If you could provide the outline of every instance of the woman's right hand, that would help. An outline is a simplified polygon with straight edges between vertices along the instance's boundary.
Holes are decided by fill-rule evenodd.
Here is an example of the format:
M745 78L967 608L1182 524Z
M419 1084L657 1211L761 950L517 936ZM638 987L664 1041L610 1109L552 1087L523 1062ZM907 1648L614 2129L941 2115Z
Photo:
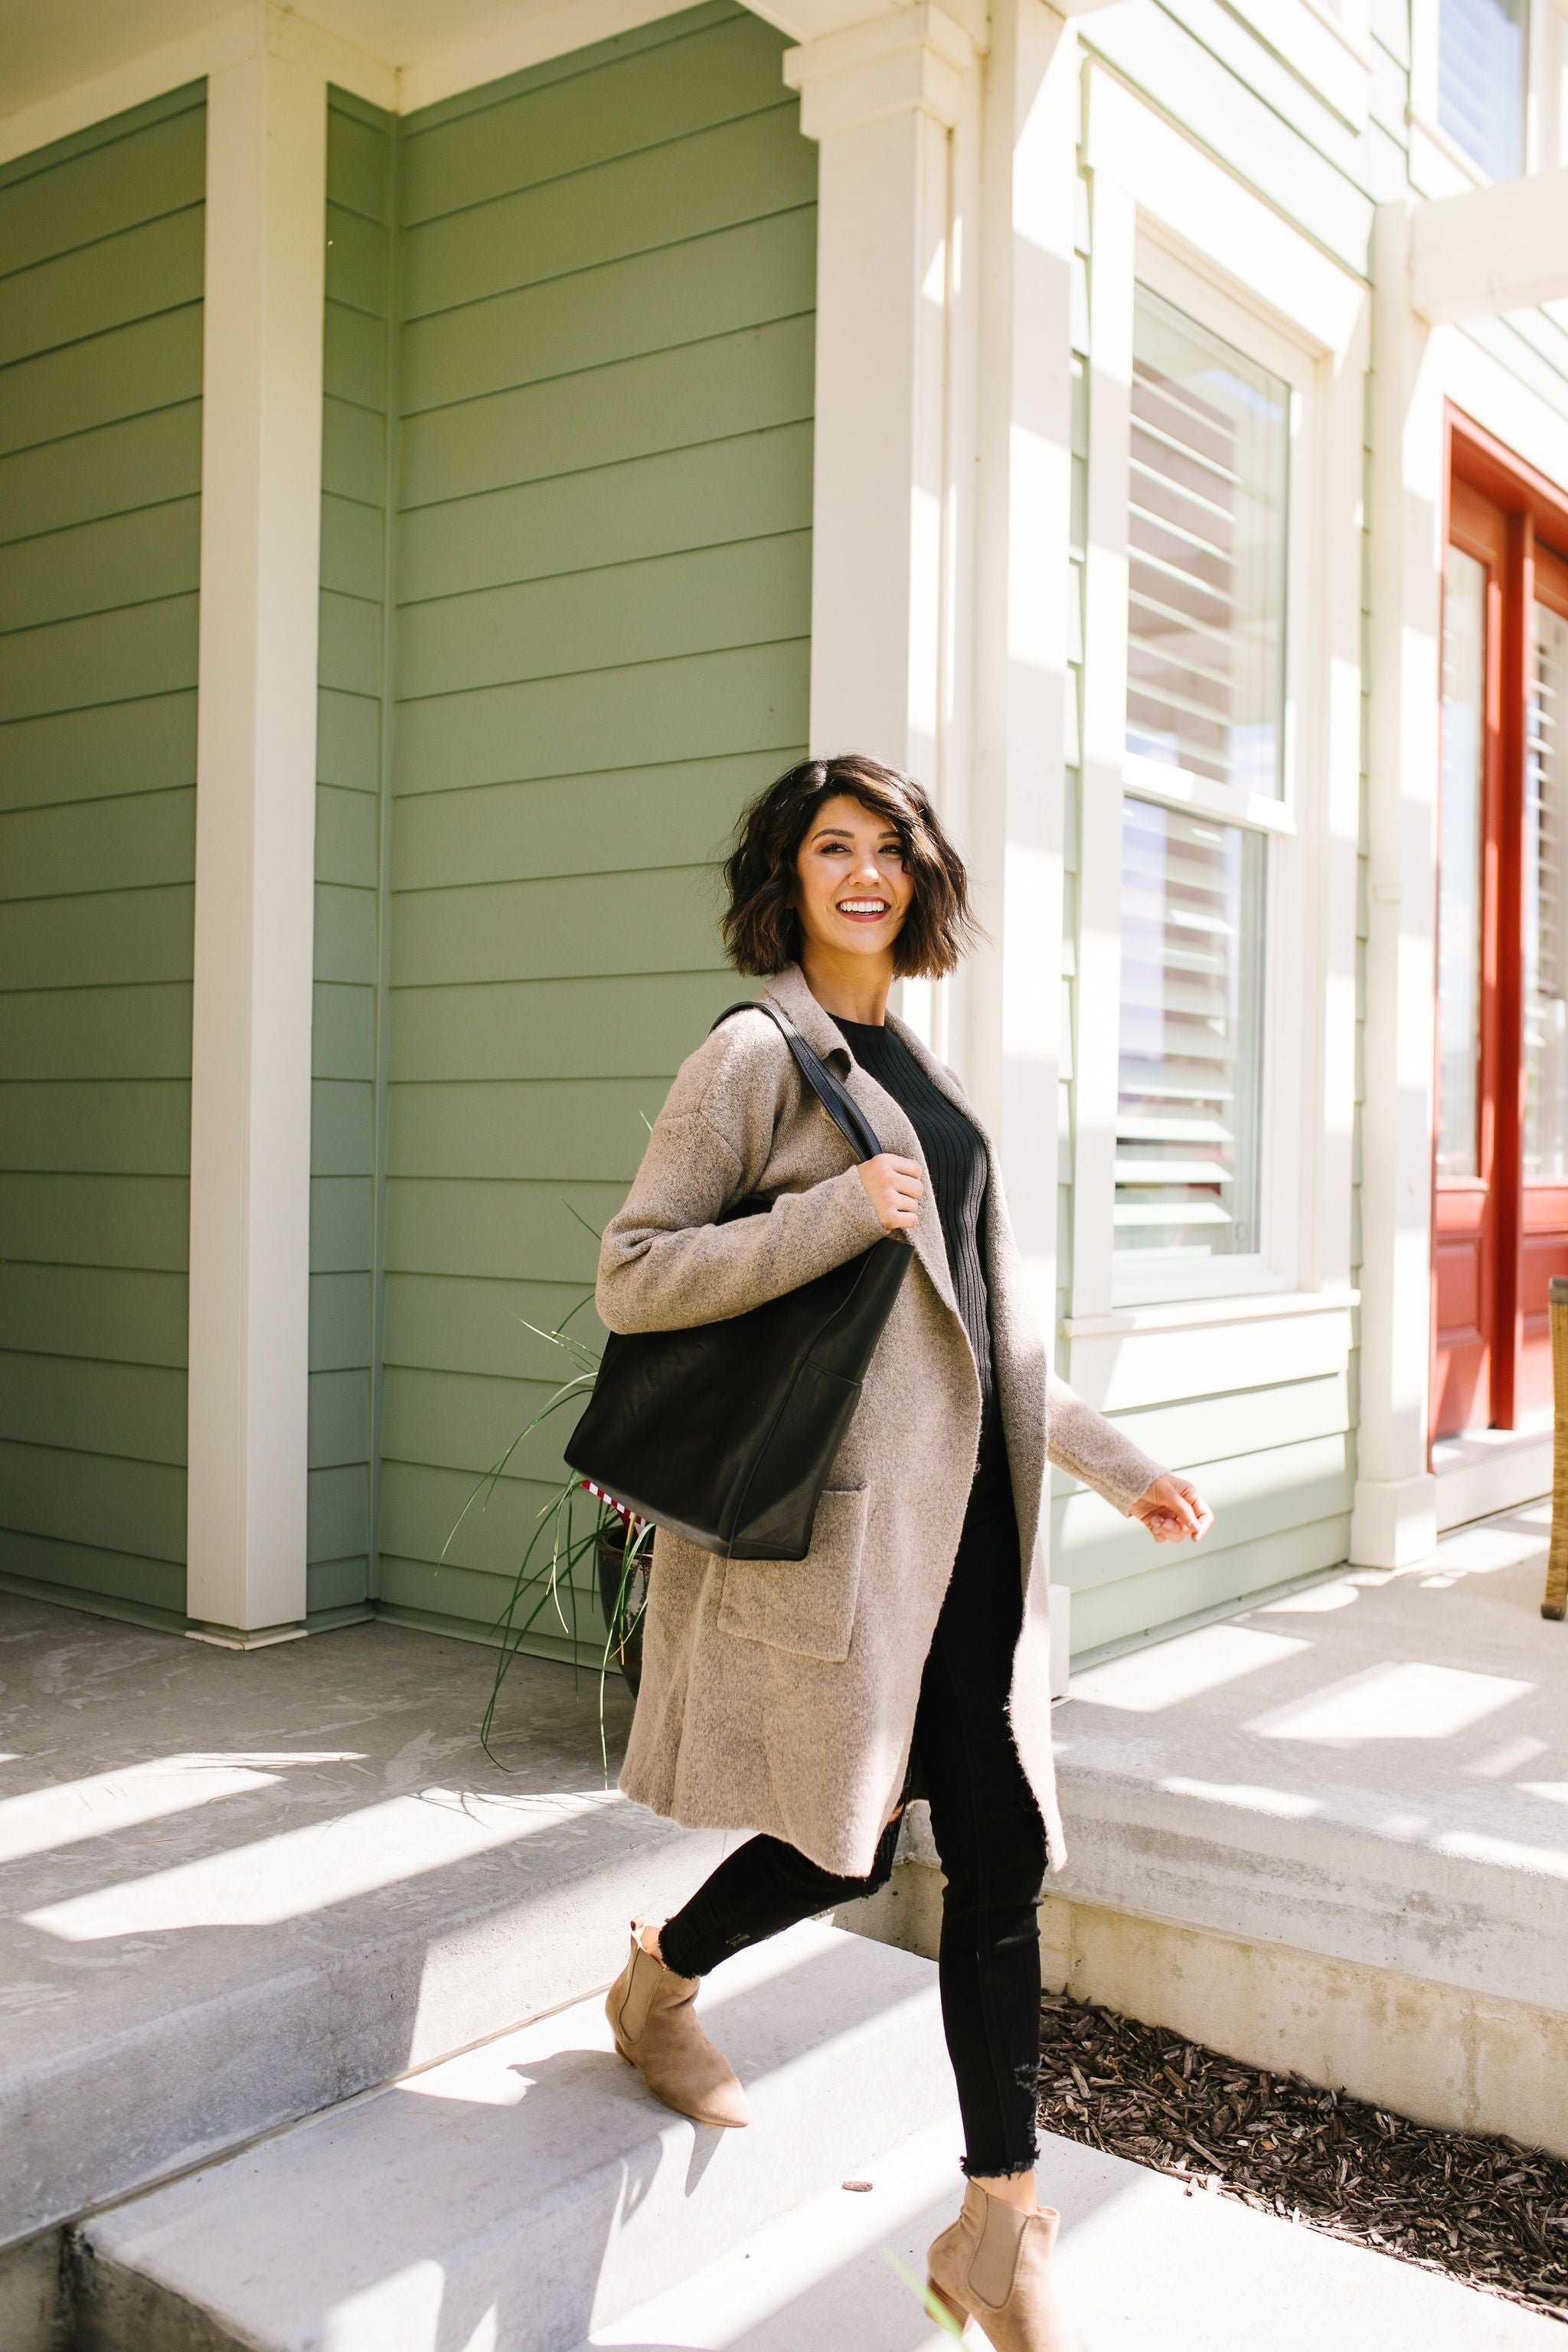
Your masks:
M917 1223L923 1183L918 1161L885 1152L859 1164L858 1173L884 1231L890 1233L913 1229Z

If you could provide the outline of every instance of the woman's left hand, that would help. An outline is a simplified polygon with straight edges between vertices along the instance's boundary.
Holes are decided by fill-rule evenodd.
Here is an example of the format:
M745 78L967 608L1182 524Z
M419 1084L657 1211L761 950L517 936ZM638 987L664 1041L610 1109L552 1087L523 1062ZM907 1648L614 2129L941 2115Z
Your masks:
M1191 1483L1171 1474L1161 1474L1131 1506L1131 1516L1141 1521L1157 1543L1200 1539L1213 1523L1213 1514Z

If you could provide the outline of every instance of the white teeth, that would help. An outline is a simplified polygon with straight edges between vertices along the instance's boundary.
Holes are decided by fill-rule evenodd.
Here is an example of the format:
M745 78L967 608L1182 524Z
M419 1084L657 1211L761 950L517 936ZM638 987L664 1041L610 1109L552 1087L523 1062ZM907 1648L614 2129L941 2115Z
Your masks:
M881 913L887 911L887 902L877 900L838 902L839 910L848 913Z

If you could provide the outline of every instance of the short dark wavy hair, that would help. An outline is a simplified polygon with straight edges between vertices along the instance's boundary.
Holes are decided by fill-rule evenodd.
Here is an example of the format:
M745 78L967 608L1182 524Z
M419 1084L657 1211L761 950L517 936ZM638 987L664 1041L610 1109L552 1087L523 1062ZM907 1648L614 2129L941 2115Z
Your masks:
M951 971L977 934L963 861L944 833L927 793L916 780L864 754L853 752L800 762L777 779L743 812L724 872L729 899L721 926L727 956L739 973L771 976L800 958L802 929L793 902L797 853L821 804L838 794L850 795L898 834L913 888L910 905L894 947L894 971L900 977L941 977Z

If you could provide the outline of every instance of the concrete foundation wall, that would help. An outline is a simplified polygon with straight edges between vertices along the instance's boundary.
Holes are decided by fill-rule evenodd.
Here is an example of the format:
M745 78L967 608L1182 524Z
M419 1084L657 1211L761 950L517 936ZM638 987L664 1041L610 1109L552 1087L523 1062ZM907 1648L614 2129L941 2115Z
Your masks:
M1558 2012L1285 1946L1237 1937L1047 1895L1041 1906L1042 1973L1046 1987L1182 2034L1248 2064L1291 2074L1440 2128L1500 2134L1568 2157L1568 2018ZM942 1876L932 1864L902 1862L881 1895L835 1914L836 1924L934 1958L940 1927Z
M62 2231L52 2229L20 2244L0 2251L0 2344L6 2352L64 2352L69 2339L67 2294L62 2271Z

